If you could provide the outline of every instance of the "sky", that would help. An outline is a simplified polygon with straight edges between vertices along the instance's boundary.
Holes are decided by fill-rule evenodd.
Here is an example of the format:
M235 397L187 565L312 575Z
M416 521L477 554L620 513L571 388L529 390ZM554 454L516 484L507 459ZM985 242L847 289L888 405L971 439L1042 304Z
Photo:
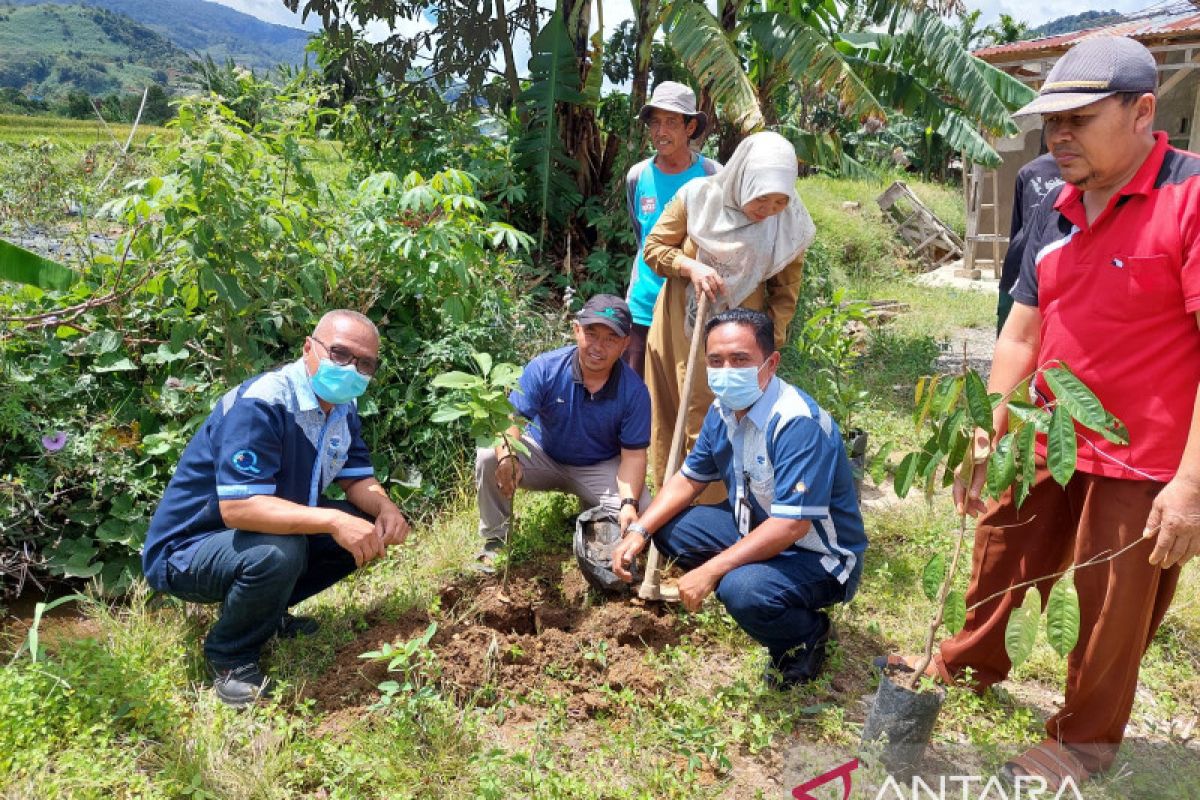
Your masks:
M1104 10L1113 9L1123 12L1137 11L1149 7L1154 0L1056 0L1052 3L1032 3L1027 0L967 0L968 8L982 10L981 25L996 21L1001 13L1007 13L1033 27L1053 19L1093 9ZM222 4L269 22L301 28L299 15L289 11L280 0L214 0ZM602 0L605 31L611 31L622 21L633 17L629 0ZM311 16L304 28L313 29L319 28L319 21ZM408 28L420 26L421 22L405 23ZM386 32L380 29L376 34Z

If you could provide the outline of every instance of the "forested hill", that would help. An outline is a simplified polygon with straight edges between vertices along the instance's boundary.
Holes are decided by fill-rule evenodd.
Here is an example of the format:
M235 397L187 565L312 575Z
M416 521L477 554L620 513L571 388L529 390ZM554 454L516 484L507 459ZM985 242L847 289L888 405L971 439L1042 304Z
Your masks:
M89 5L101 7L125 16L153 30L187 53L207 54L219 62L231 57L239 64L261 71L268 71L280 64L301 64L304 59L304 51L310 32L265 22L222 5L204 0L82 0ZM6 0L13 4L23 6L43 4L43 0Z
M1090 10L1078 14L1057 18L1038 27L1030 30L1027 38L1040 38L1119 23L1125 19L1117 10L1102 11L1098 10Z
M187 56L180 48L154 31L119 14L97 7L46 4L33 6L0 5L0 88L15 88L32 97L54 97L78 89L92 95L140 91L151 82L165 87L175 82L175 76L186 68Z

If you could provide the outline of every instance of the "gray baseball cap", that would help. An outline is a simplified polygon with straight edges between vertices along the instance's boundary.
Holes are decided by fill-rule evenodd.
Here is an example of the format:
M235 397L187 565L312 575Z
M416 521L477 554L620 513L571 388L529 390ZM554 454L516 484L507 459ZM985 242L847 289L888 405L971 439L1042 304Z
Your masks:
M686 85L671 81L664 81L655 88L650 99L639 112L639 120L646 124L651 108L682 114L687 118L697 120L697 127L691 139L699 138L707 127L708 121L706 114L697 110L696 97L694 91Z
M1103 99L1120 92L1154 93L1157 87L1157 72L1155 59L1148 49L1140 43L1127 37L1107 35L1087 39L1074 46L1054 64L1036 98L1012 116L1055 113L1076 109Z

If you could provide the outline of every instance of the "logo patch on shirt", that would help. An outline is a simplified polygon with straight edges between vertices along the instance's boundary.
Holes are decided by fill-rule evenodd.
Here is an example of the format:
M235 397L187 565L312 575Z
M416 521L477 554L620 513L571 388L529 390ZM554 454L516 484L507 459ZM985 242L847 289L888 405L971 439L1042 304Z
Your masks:
M795 489L797 493L802 493L806 492L807 488L806 484L802 480L796 484Z
M250 475L259 475L261 471L257 464L258 457L254 451L244 449L236 452L231 458L231 462L234 468L240 472Z
M650 196L643 196L640 200L641 209L643 214L649 215L655 213L657 206L657 198Z

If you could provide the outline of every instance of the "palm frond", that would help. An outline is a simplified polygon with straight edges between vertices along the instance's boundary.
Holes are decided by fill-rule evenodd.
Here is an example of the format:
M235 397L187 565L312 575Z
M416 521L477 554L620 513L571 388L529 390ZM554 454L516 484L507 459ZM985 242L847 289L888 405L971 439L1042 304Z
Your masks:
M1019 132L1002 99L993 88L992 83L977 66L980 61L972 56L963 46L956 33L935 15L927 11L914 15L912 25L905 35L905 48L923 68L918 72L937 77L937 86L953 96L964 115L979 122L996 133L1012 135Z
M885 111L866 85L861 81L839 51L815 30L796 18L781 12L766 12L753 15L750 24L750 31L755 40L765 49L792 80L804 86L812 86L828 92L836 92L844 116L859 118L874 117L882 119L886 116Z
M722 116L745 134L763 127L763 118L754 88L750 82L735 46L729 39L720 24L703 3L692 0L680 0L672 10L666 24L668 40L672 48L700 83L710 91L718 106Z

